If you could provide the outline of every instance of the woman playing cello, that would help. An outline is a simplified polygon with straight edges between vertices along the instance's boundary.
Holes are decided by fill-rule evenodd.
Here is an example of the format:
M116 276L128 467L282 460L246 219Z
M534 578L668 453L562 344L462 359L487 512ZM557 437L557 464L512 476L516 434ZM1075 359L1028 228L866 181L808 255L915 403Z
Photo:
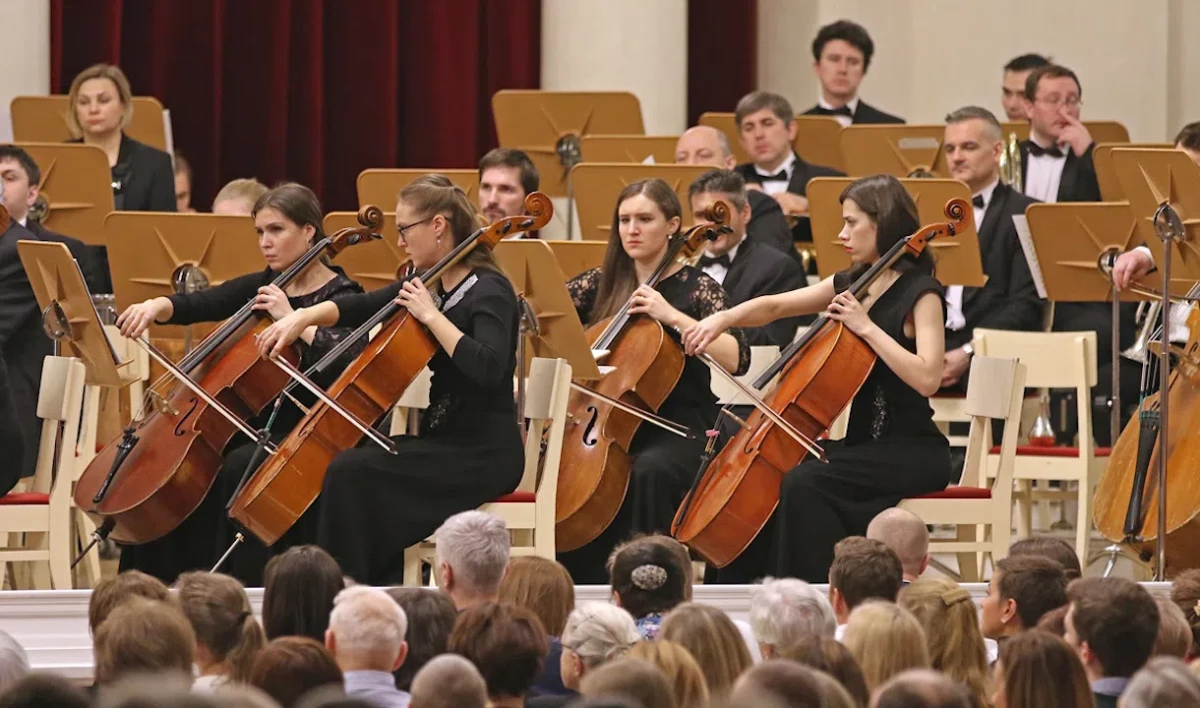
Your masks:
M932 275L934 263L928 250L916 259L906 254L868 289L869 295L862 304L845 289L894 245L920 228L916 206L904 188L894 177L878 175L854 181L840 196L844 225L838 236L854 265L815 285L786 293L759 297L709 317L688 329L682 338L687 352L704 352L721 333L734 326L760 326L784 317L825 312L865 341L879 357L865 383L853 399L845 441L824 444L829 463L808 459L784 476L774 517L737 561L716 573L715 582L744 582L764 574L826 583L835 543L846 536L864 534L872 517L906 497L942 490L948 482L950 468L948 442L935 426L927 398L939 388L944 350L943 288Z
M271 282L295 263L323 236L321 205L311 190L299 184L281 184L257 199L252 214L266 268L196 292L155 298L128 307L117 320L124 336L138 338L152 323L181 324L221 321L231 316L248 301L255 300L254 308L278 319L298 308L315 304L340 294L362 293L362 288L337 268L316 261L282 290ZM211 567L233 538L223 507L242 477L257 445L242 436L225 452L225 464L204 502L177 529L150 543L122 548L120 569L140 569L170 584L180 572ZM267 550L251 538L246 545L231 556L226 570L250 586L261 586ZM318 360L352 330L345 327L313 327L303 332L301 369ZM301 419L301 410L286 398L271 428L272 439L280 439ZM363 347L359 344L316 382L326 386ZM311 521L279 545L283 548L301 543L314 534ZM249 424L257 430L267 420L265 415ZM312 397L302 390L296 397L308 404Z
M679 263L672 263L654 289L644 284L668 252L669 239L680 231L682 207L673 189L660 178L631 183L619 195L615 207L607 250L602 267L581 273L566 284L581 320L591 326L615 314L627 301L631 301L630 313L648 316L663 324L672 338L701 319L722 311L728 306L728 296L717 282L699 270ZM634 533L666 532L697 468L705 443L702 432L712 424L718 409L711 387L709 367L698 359L688 358L678 382L656 413L701 435L689 440L648 424L640 425L630 445L631 480L625 499L615 519L600 536L577 550L558 555L578 584L607 583L606 561L614 546ZM743 372L749 367L749 348L739 329L716 335L709 341L709 353L725 370Z
M515 419L513 387L518 333L518 303L512 287L487 248L479 246L443 273L434 295L418 277L362 295L340 298L292 313L265 330L259 348L268 357L313 325L359 326L394 300L429 331L441 349L428 364L433 373L429 406L422 418L419 437L394 437L397 455L372 445L340 452L329 466L324 479L318 540L339 562L346 573L362 584L402 583L404 549L428 536L450 515L476 507L514 490L523 472L523 449ZM395 213L400 242L419 273L431 268L474 233L478 217L466 194L445 176L433 174L414 181L400 192Z

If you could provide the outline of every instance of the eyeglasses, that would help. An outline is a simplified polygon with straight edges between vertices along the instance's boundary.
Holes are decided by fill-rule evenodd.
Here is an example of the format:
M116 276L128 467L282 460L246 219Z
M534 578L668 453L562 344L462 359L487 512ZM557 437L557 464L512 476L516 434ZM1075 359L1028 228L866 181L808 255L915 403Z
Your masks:
M410 229L423 223L430 221L433 217L427 217L427 218L405 225L397 225L397 231L400 237L406 237L406 232Z
M1079 97L1071 96L1064 98L1060 96L1040 98L1035 101L1049 106L1056 107L1064 105L1069 108L1075 108L1083 105L1082 101Z

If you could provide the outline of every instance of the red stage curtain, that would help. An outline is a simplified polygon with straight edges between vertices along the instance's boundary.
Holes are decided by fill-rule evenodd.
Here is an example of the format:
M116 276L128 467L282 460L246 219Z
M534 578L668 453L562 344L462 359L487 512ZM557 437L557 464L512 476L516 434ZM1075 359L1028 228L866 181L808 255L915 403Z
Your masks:
M697 125L699 116L705 112L732 112L741 97L757 88L757 33L758 11L757 0L689 0L688 15L688 125Z
M328 209L357 209L355 178L364 168L393 166L458 168L475 166L480 156L496 144L490 105L491 94L502 88L538 88L540 79L541 0L172 0L51 0L52 89L65 95L75 74L95 62L118 63L128 75L135 94L156 96L170 109L176 147L187 155L195 170L194 204L203 211L221 185L233 178L254 176L268 184L288 178L311 186Z

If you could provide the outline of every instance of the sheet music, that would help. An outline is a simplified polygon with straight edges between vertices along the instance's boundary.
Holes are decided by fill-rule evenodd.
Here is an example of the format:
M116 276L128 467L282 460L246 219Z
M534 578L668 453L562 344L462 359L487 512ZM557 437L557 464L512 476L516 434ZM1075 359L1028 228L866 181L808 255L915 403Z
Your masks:
M1027 217L1023 214L1019 214L1012 217L1022 248L1039 296L1042 300L1048 298L1043 275L1039 265L1030 230L1027 221Z

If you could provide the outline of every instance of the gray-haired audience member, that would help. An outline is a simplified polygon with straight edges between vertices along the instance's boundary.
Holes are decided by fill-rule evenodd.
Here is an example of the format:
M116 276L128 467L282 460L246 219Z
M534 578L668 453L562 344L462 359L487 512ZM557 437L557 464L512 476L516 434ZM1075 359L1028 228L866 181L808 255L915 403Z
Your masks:
M870 704L871 708L972 708L973 703L967 690L960 684L938 672L926 669L916 669L902 672L885 683L875 694Z
M588 602L577 607L569 614L562 636L563 655L560 664L561 677L565 687L577 691L583 677L589 672L609 661L618 658L640 639L635 622L627 611L610 603Z
M1189 708L1200 705L1200 678L1195 677L1184 662L1176 657L1154 657L1140 670L1135 674L1118 701L1118 705L1122 708Z
M749 615L750 626L763 658L768 659L774 658L808 640L834 636L836 620L832 606L826 596L804 581L792 578L777 579L768 577L763 579L762 584L751 588L751 601Z
M868 527L866 535L869 539L881 541L895 552L900 559L903 571L903 581L905 585L916 580L928 566L930 559L929 552L929 533L926 524L913 512L895 507L885 510L873 518Z
M30 667L28 657L23 647L8 633L0 629L0 692L12 685L29 673Z
M486 684L481 674L471 662L457 654L442 654L430 660L413 678L410 708L485 708L488 703Z
M403 610L385 591L364 586L355 586L342 591L335 598L325 639L325 644L343 672L346 695L367 700L380 708L405 708L409 703L409 694L396 688L392 672L405 662L408 647L406 643L407 619Z
M439 587L450 595L459 611L481 603L497 600L499 586L508 563L511 541L505 523L495 516L475 509L450 516L435 533L436 558L435 567Z

